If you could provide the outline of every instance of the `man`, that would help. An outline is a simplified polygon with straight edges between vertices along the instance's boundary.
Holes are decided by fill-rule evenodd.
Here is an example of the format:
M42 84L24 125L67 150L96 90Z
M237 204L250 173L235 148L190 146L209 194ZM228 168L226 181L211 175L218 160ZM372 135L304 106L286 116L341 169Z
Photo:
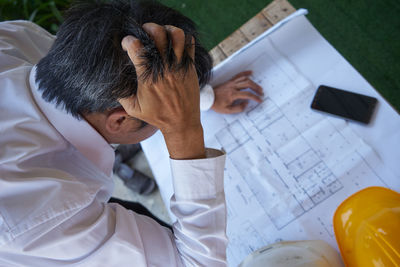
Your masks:
M84 4L73 7L69 12L54 41L54 37L32 23L20 21L0 23L0 266L52 266L67 265L90 266L226 266L226 217L223 188L224 155L221 151L204 148L203 130L200 121L199 84L205 85L209 78L211 61L207 53L199 44L193 23L177 12L156 3L135 2L127 3L118 1L108 4ZM137 143L152 135L158 129L162 132L170 154L175 193L171 201L171 208L177 218L172 231L146 216L140 215L114 203L108 203L114 186L111 177L114 154L111 143ZM214 109L220 112L238 112L243 110L248 99L261 101L259 96L240 90L248 87L261 94L261 89L247 77L251 74L246 72L215 89Z

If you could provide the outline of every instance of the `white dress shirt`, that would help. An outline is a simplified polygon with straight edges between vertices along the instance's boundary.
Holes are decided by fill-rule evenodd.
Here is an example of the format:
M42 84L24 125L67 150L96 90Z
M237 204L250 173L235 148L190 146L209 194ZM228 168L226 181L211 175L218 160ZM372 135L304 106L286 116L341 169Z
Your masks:
M111 175L114 158L114 151L101 135L84 120L76 119L42 99L34 81L35 70L34 65L47 53L55 38L37 25L26 21L0 22L0 266L193 266L226 266L226 211L223 187L223 173L225 157L220 151L207 150L207 159L191 160L170 160L174 183L174 195L171 200L171 208L177 219L173 226L174 234L148 217L136 214L115 203L108 204L114 185Z

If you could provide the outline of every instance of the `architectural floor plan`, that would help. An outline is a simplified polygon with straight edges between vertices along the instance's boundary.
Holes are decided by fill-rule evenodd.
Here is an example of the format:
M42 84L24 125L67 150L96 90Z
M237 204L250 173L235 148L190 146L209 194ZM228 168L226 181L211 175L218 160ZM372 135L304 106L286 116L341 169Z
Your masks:
M253 70L253 79L263 87L265 94L262 104L250 103L245 112L235 115L223 115L210 111L201 113L206 146L213 148L223 148L227 154L225 173L225 192L228 216L227 234L229 239L227 254L229 266L237 266L247 255L255 250L278 241L309 240L323 240L337 248L332 223L335 210L346 198L365 187L382 186L400 191L400 174L398 170L400 121L398 115L374 89L362 77L313 27L304 16L293 19L278 30L255 40L214 68L213 86L225 82L240 71ZM368 126L363 126L310 110L310 105L319 84L324 84L373 96L379 99L375 120ZM151 165L164 200L168 204L173 192L171 175L169 171L168 153L161 134L157 134L141 144Z
M207 145L213 147L222 147L228 155L227 160L225 187L228 206L228 235L230 239L228 258L231 266L236 266L247 255L254 250L268 244L281 240L308 239L323 239L336 246L331 222L334 211L344 195L366 186L366 181L374 185L388 186L371 164L376 165L379 161L372 149L350 130L346 121L320 114L310 109L310 104L316 89L282 56L274 48L269 42L264 53L243 69L253 70L253 78L265 89L265 97L263 103L251 107L243 114L234 116L228 115L216 120L220 123L216 125L215 120L207 117L203 119L205 131L209 137L206 141Z

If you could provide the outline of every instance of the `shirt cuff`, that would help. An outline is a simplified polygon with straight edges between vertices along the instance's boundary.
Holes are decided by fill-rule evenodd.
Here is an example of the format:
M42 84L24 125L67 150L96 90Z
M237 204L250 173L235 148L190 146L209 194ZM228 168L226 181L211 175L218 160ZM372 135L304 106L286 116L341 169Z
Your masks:
M176 200L203 199L215 198L219 193L223 192L224 183L223 183L225 160L225 155L222 151L206 148L206 158L202 159L188 160L178 160L170 159L173 182L175 196Z
M210 109L214 103L215 97L213 88L208 84L205 85L205 86L201 88L200 93L200 110L202 111L206 111Z

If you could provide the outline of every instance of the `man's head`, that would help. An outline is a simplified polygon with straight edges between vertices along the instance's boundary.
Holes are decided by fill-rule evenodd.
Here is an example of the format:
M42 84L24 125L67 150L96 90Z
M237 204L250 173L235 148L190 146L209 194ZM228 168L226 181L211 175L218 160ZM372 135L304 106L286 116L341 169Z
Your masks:
M163 63L151 38L142 28L143 23L152 22L162 25L172 25L184 30L189 46L192 35L195 39L195 63L200 85L206 84L209 79L212 62L206 50L199 43L196 28L192 21L178 12L153 1L124 1L119 0L106 3L96 2L84 3L73 6L66 14L65 20L58 31L56 41L46 57L38 63L37 68L36 80L45 100L64 107L66 111L77 117L83 116L110 142L126 143L139 141L149 135L149 130L139 137L135 134L136 130L143 131L143 123L129 117L119 103L118 99L136 94L137 88L137 80L135 68L128 56L121 46L121 40L128 35L133 35L143 43L145 51L144 55L149 63L146 67L148 75L155 79L163 74ZM190 61L188 56L181 64L188 66Z

